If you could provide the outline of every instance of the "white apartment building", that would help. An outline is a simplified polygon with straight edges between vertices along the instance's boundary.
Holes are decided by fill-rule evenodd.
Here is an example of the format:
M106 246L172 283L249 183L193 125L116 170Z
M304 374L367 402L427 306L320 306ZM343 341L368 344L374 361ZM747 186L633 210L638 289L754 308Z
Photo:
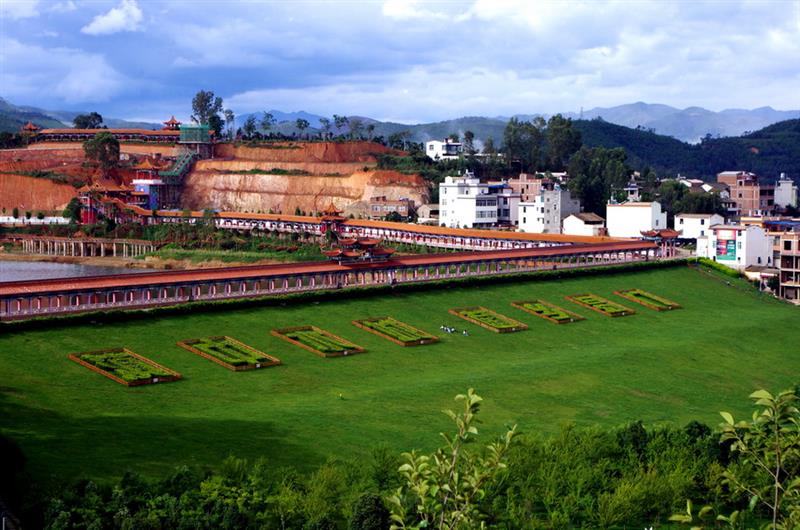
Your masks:
M706 257L714 260L733 269L743 270L750 266L773 266L773 241L762 228L755 226L731 225L717 225L712 227L708 237L698 238L697 253L698 257Z
M785 173L782 173L780 179L776 184L775 191L775 205L784 208L788 206L796 207L798 204L798 185L792 180L787 178Z
M606 223L608 235L612 237L635 238L641 238L641 232L667 228L667 212L662 212L660 203L655 202L627 202L619 204L609 203L607 207Z
M490 227L498 222L498 195L490 193L489 185L481 182L470 173L463 176L447 176L444 182L439 184L439 225L454 228Z
M605 220L596 214L589 212L571 214L563 220L563 224L562 233L569 235L592 236L601 236L606 234L605 224Z
M463 145L459 142L457 142L450 138L447 138L442 141L434 140L426 142L425 147L425 152L428 157L436 161L441 160L456 159L463 153Z
M711 227L717 225L725 223L724 217L718 214L696 214L684 213L675 215L675 223L674 230L683 232L679 237L683 239L696 239L700 237L708 236Z
M531 202L520 202L518 206L519 228L521 232L542 233L562 233L562 221L571 214L579 213L581 208L579 200L573 198L568 190L563 190L558 185L552 190L541 189Z

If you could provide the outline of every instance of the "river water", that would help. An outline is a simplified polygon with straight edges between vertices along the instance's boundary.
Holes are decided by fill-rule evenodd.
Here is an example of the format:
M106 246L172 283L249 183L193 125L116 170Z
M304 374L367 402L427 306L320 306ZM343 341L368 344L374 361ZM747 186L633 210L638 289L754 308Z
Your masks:
M137 269L129 269L121 267L112 267L88 265L42 262L6 261L0 260L0 282L60 278L68 278L115 274L124 274L148 272L147 270Z

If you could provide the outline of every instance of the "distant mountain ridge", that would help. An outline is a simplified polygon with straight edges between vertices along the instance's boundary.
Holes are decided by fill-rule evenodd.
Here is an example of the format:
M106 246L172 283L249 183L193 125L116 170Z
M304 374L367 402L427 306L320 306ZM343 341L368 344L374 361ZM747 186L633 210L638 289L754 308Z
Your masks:
M23 125L29 121L42 128L57 128L72 127L72 121L78 114L85 114L91 111L51 111L31 106L17 106L0 97L0 132L17 133ZM162 127L162 123L137 122L104 116L103 124L110 128L129 128L158 129Z
M699 107L691 107L679 109L665 105L638 102L609 108L595 108L581 112L570 112L563 115L567 117L589 120L599 118L612 123L632 128L641 128L692 143L696 143L706 136L719 137L739 136L781 121L800 118L800 110L779 111L767 106L750 110L744 109L728 109L716 112Z

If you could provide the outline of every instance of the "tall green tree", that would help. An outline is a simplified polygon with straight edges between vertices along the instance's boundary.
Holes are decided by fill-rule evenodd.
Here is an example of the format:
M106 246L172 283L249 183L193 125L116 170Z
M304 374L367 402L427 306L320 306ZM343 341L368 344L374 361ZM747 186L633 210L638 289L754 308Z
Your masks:
M550 169L554 171L559 171L565 168L569 159L581 146L581 133L573 128L572 120L564 117L558 113L548 120L546 129L547 159Z
M323 139L326 139L331 128L331 120L328 118L323 117L319 119Z
M76 116L73 120L73 124L76 129L95 129L100 127L103 122L103 118L98 112L92 112L87 114L80 114Z
M261 128L263 130L267 133L272 129L277 120L274 117L272 113L264 111L262 115L262 118L260 122Z
M227 135L229 140L233 140L235 132L235 116L234 112L230 109L226 109L223 111L226 125Z
M623 148L608 149L601 147L593 148L581 147L570 159L567 170L570 176L569 188L573 195L580 199L586 211L605 216L607 202L612 195L612 190L622 188L628 180L632 170L626 165L626 154Z
M80 223L80 215L82 206L80 201L77 197L73 197L64 209L62 214L64 218L70 219L71 222L76 223Z
M199 90L192 100L192 119L201 124L209 124L209 120L211 116L219 114L223 111L223 99L215 95L213 91Z
M85 141L83 145L85 155L88 159L96 161L104 171L107 172L118 165L120 154L120 145L118 140L109 132L99 132L93 138Z
M348 116L333 114L333 120L336 131L336 134L342 134L342 130L346 127L349 122Z
M252 138L256 131L257 130L256 119L252 114L246 119L242 128L245 135L248 139Z
M475 136L473 132L469 130L464 132L464 152L469 156L475 156L476 152L474 141Z
M304 132L310 125L309 121L301 118L298 118L295 123L296 127L300 131L301 137Z
M545 169L543 152L544 144L544 131L545 123L540 117L531 122L523 121L513 116L504 129L503 142L503 151L514 169L522 172L529 171L535 171ZM518 163L520 167L514 167L513 163Z

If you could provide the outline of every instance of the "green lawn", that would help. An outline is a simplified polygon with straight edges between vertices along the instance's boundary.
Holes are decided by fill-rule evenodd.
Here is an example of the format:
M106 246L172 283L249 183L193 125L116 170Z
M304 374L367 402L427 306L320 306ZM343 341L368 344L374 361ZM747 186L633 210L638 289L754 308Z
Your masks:
M358 456L381 442L398 451L414 448L429 449L439 444L438 432L451 426L440 410L453 406L452 396L471 386L486 398L481 432L497 432L505 425L517 422L523 432L555 433L562 423L618 425L639 418L650 424L670 422L682 425L694 418L716 426L720 409L743 415L751 409L747 395L758 386L778 391L800 382L800 310L755 293L742 282L683 267L606 276L465 287L357 299L162 317L124 323L85 325L22 332L0 331L0 431L18 440L29 459L29 468L36 478L113 477L129 469L156 476L182 463L216 465L229 454L245 457L264 456L275 464L309 469L332 455ZM128 348L184 375L184 381L127 389L68 360L66 354L114 347ZM179 339L225 334L281 359L284 365L265 370L238 373L225 370L174 345ZM680 303L685 309L672 312L640 311L628 318L611 319L565 300L564 296L587 291L623 303L612 291L638 287ZM367 348L364 354L326 360L269 334L271 329L312 324ZM441 343L406 349L350 324L352 319L389 316L436 334ZM481 305L530 325L526 332L499 335L447 313L449 308ZM510 301L543 298L587 318L568 326L558 326L510 306ZM469 336L439 332L441 324L469 330Z

